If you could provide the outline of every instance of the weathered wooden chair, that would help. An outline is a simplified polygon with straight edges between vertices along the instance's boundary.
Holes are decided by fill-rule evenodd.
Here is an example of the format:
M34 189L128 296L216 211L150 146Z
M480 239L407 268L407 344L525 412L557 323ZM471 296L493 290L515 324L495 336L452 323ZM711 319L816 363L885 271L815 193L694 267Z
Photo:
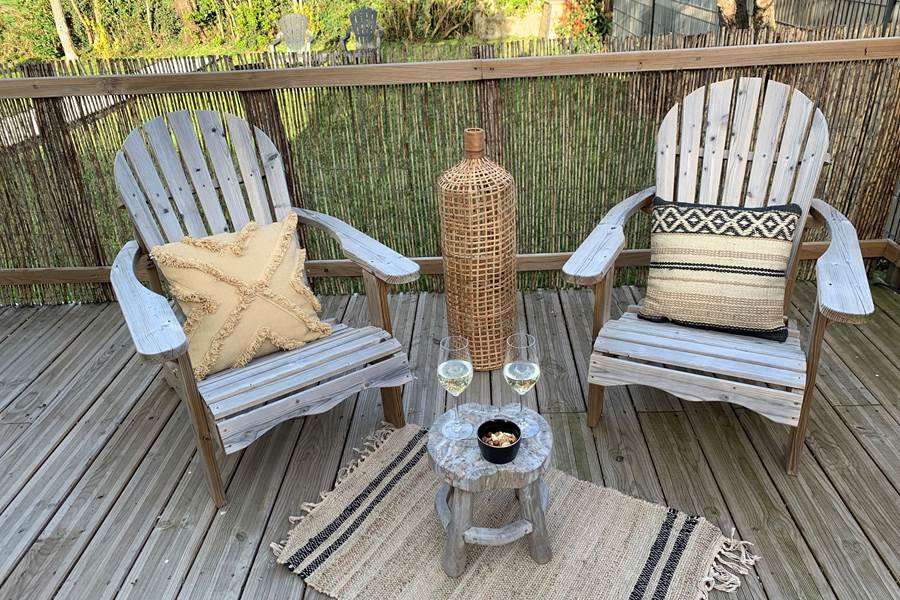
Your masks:
M279 32L269 47L272 54L275 54L275 48L283 41L289 52L309 52L311 44L315 37L313 33L309 31L308 24L308 19L305 15L294 13L289 13L281 17L277 22Z
M600 422L604 386L631 384L649 385L690 401L725 401L738 404L793 428L786 470L795 474L804 439L824 333L829 322L859 323L874 311L856 232L852 224L839 212L813 196L827 155L829 135L825 117L803 93L779 82L747 77L710 84L693 91L667 113L658 131L656 147L656 185L634 195L612 208L562 268L568 281L595 287L594 334L595 342L589 369L588 423L594 427ZM623 228L628 217L649 205L655 195L670 201L752 207L794 203L803 209L789 264L783 312L787 315L796 277L802 228L809 213L828 228L831 243L816 264L818 297L804 354L795 325L789 322L790 336L784 343L637 319L635 306L616 320L609 320L616 259L625 244Z
M114 172L119 193L135 225L137 240L128 242L116 256L110 279L138 353L150 361L165 362L167 379L187 403L211 494L217 505L225 503L224 492L212 441L217 438L227 454L240 450L283 421L328 410L359 391L375 387L381 388L385 419L398 426L405 424L400 386L411 379L408 361L399 342L391 336L391 322L386 297L387 285L417 280L419 266L336 218L310 210L292 208L281 154L266 133L235 116L226 113L224 125L219 113L210 111L179 111L152 120L132 131L115 157ZM176 308L163 296L158 272L150 259L142 259L153 246L179 240L185 235L198 237L240 229L252 219L263 225L283 218L294 211L301 222L322 229L338 241L344 254L362 268L372 326L356 329L337 324L332 334L293 350L257 358L244 367L223 371L196 382L187 352L188 343ZM152 290L142 285L136 270L146 264Z
M361 7L354 10L349 16L350 24L340 41L344 52L350 54L347 46L352 34L356 42L356 51L376 51L380 48L384 33L383 29L377 22L377 11L369 7Z

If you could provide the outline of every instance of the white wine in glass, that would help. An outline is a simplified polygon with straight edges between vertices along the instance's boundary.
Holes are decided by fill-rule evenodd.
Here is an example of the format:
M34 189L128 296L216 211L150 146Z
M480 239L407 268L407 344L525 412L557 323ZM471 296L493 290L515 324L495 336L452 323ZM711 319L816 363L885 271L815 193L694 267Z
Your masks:
M523 438L531 437L537 434L540 429L537 423L524 412L523 398L536 384L540 376L539 356L536 338L531 334L519 333L508 337L506 345L506 355L503 370L503 376L508 385L519 395L519 413L517 421Z
M467 339L459 336L449 336L442 339L440 346L440 361L437 367L437 377L440 384L456 401L455 418L444 425L442 432L446 437L456 440L466 439L474 433L474 428L471 424L461 420L459 414L459 397L473 380L473 368Z

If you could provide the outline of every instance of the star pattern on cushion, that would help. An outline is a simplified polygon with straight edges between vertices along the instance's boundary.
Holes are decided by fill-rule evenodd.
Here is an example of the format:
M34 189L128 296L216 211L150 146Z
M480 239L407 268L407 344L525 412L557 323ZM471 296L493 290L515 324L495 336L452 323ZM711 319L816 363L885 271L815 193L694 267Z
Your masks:
M202 359L193 365L195 377L202 380L208 374L221 353L224 342L231 334L243 316L258 300L279 307L278 316L288 315L303 323L307 329L325 335L331 334L331 326L304 312L301 307L271 287L272 277L283 262L297 225L297 214L291 213L283 220L281 231L267 263L256 280L244 280L207 261L180 257L159 247L154 248L151 253L153 260L160 264L179 268L196 270L232 287L237 292L237 301L214 336ZM277 334L277 329L284 329L274 318L271 323L260 326L232 367L241 367L253 358L266 340L281 350L292 350L301 346L306 342ZM188 335L207 317L222 306L210 296L174 285L170 292L181 303L188 302L196 306L187 316L183 329ZM204 238L197 239L186 236L181 243L209 250L213 255L229 253L239 257L243 255L258 228L252 221L246 225L231 243ZM321 309L318 300L301 278L306 250L300 249L289 281L291 288L303 296L317 312Z

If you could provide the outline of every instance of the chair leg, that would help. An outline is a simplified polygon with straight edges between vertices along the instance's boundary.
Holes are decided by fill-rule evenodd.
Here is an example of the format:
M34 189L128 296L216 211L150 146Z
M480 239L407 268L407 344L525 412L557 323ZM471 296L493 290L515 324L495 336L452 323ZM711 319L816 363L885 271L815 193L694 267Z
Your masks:
M402 394L402 387L387 387L381 389L381 394L383 406L384 418L394 426L400 428L406 425Z
M223 507L226 502L224 488L206 415L206 408L197 387L189 357L186 353L178 359L178 372L184 392L183 398L186 404L190 415L195 436L195 440L203 465L210 495L217 507Z
M593 345L603 325L610 317L612 291L615 279L615 269L611 269L604 278L594 286L594 308L591 343ZM588 384L587 417L588 426L592 428L599 425L602 415L604 396L604 389L602 385Z
M363 270L363 279L366 291L367 302L371 324L381 328L392 334L392 322L387 297L387 284L368 271ZM405 426L405 416L402 398L402 387L391 387L389 388L381 388L384 416L385 420L399 428Z
M819 311L817 303L814 309L812 325L810 329L807 352L806 381L798 424L792 430L792 435L787 457L786 470L789 475L796 475L799 464L800 457L804 444L811 406L813 399L818 365L825 333L829 320Z
M604 396L604 387L596 384L589 384L589 390L587 412L587 418L588 426L592 428L599 425L602 415Z

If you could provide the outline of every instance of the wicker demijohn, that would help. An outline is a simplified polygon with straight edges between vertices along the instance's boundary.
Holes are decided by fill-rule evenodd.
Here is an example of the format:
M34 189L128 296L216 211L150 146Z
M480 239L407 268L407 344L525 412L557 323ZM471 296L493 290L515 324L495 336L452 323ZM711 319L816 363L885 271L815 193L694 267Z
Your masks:
M474 370L490 370L500 367L504 359L506 338L516 330L516 192L512 176L501 167L485 157L484 129L468 128L464 136L465 159L441 175L438 185L442 225L441 238L445 278L449 334L468 337Z

